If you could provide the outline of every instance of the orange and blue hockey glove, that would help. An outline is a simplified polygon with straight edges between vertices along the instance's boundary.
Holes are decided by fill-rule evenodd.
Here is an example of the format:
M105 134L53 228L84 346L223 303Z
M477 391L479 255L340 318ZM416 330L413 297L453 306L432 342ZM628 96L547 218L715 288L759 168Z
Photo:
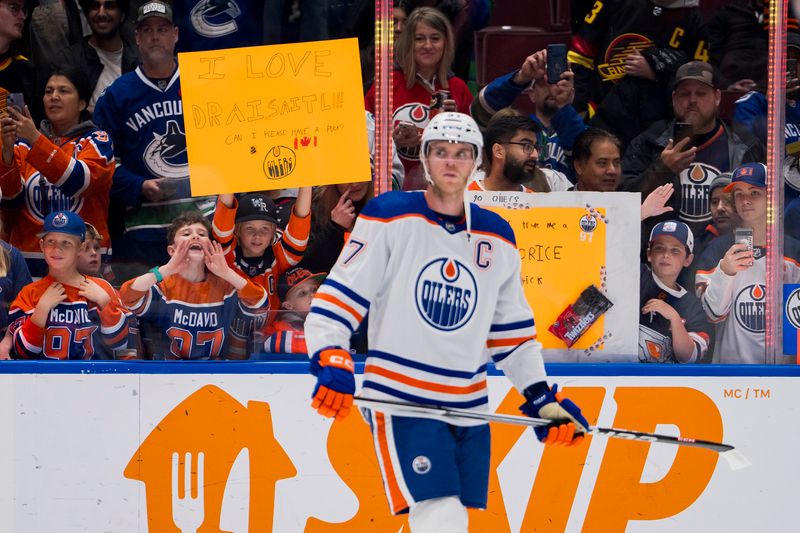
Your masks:
M312 407L325 417L343 418L348 415L353 403L353 396L355 392L354 365L352 358L346 350L339 348L324 348L312 357L310 368L311 373L317 377L317 382L312 395Z
M557 385L553 385L552 390L546 382L542 381L529 386L523 392L527 401L519 407L523 413L533 418L540 418L552 420L552 424L533 428L539 440L547 445L564 445L571 446L581 443L589 427L587 420L582 416L580 408L576 404L559 393Z

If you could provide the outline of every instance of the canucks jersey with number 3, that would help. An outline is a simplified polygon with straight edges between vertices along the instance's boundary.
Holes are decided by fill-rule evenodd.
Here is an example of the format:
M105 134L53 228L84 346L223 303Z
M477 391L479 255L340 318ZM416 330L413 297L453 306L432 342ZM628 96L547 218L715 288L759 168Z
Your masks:
M44 328L37 326L30 318L43 294L56 280L49 275L24 287L12 304L9 312L14 350L17 357L27 359L87 360L102 354L105 359L114 349L126 348L128 341L130 316L112 287L103 279L91 277L86 278L96 283L109 295L110 301L101 311L95 303L78 294L78 287L64 285L66 299L51 310Z
M766 249L759 247L754 248L755 259L753 266L732 276L725 273L719 265L726 252L734 243L734 235L724 235L714 240L703 253L698 264L696 276L697 293L710 321L716 324L716 340L713 358L713 363L766 364L765 340L766 324ZM800 284L800 241L786 236L784 243L784 283Z
M247 313L253 313L261 306L267 304L267 295L264 289L248 280L246 285L238 291L231 285L212 273L207 273L205 281L191 282L177 274L166 277L147 291L139 291L132 288L133 280L129 280L120 289L121 298L140 319L154 324L164 335L160 345L155 347L155 353L169 359L216 359L223 355L228 337L228 330L238 308Z
M595 108L601 104L613 85L625 75L625 58L636 49L640 52L652 47L678 50L686 53L686 61L695 60L708 61L708 50L704 20L697 6L685 7L680 3L675 7L664 7L656 4L651 0L597 0L584 18L578 31L573 35L568 54L568 60L575 74L575 100L573 104L578 111L583 112L589 106Z
M519 390L546 378L531 308L527 305L520 279L520 260L511 226L496 214L471 204L471 238L467 235L465 220L453 221L430 210L422 192L390 192L370 201L360 213L353 231L334 267L316 294L304 328L310 356L329 346L349 349L349 338L369 311L368 350L361 395L367 397L485 411L488 406L486 370L490 360L503 370ZM461 425L474 425L474 421L450 422Z

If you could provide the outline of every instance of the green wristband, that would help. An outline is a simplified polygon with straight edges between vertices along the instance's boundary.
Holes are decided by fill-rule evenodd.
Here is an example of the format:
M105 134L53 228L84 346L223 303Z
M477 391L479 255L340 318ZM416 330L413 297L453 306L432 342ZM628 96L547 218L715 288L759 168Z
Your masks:
M156 283L161 283L164 279L163 275L160 272L158 266L156 266L149 270L150 273L154 274L154 275L156 279Z

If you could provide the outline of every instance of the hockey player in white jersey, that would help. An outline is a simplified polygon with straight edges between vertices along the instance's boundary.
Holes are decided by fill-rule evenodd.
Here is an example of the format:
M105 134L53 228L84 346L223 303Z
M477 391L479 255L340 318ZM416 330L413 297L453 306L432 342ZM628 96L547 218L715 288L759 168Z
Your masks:
M712 241L703 253L697 265L696 282L698 296L710 321L716 324L716 342L713 358L713 363L766 364L765 338L766 326L765 300L766 294L766 223L767 207L766 188L767 170L763 163L746 163L733 171L731 183L725 187L724 192L733 192L734 204L737 213L742 219L741 226L752 230L752 243L735 242L734 234L723 235ZM784 283L800 283L800 242L788 236L784 240Z
M548 385L532 312L526 301L520 279L520 261L511 227L496 214L464 202L464 188L480 162L483 139L473 119L465 114L445 112L436 116L423 131L421 160L429 186L426 191L386 193L371 201L362 211L340 257L314 299L305 327L312 372L317 378L312 404L324 416L342 418L350 412L355 391L354 366L348 349L350 336L369 311L368 350L361 393L362 397L436 406L488 411L486 366L491 360L527 398L521 409L526 415L554 420L553 425L536 429L538 438L547 444L578 444L589 426L577 406ZM367 413L391 511L396 514L408 512L412 532L467 532L467 507L486 508L489 471L489 426L477 420L445 421L436 417L400 416L373 410Z

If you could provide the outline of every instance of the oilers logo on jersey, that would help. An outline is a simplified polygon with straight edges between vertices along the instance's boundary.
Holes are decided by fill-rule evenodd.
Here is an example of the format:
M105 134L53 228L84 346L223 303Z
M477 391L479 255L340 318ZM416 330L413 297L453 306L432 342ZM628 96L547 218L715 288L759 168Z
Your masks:
M60 188L53 185L41 176L40 172L34 172L24 184L24 195L28 211L38 222L42 223L47 214L54 211L67 211L80 212L83 202L83 196L72 196L64 194Z
M163 134L153 133L154 139L147 145L142 159L152 175L175 179L188 177L189 172L185 134L176 120L168 120L166 124L166 130Z
M445 331L451 331L459 329L469 321L475 311L477 302L477 285L474 275L465 265L456 259L441 257L428 262L422 269L417 278L415 286L415 298L417 310L426 322L434 328Z
M765 303L766 287L762 284L750 284L745 287L736 295L733 308L736 320L741 327L746 330L753 333L765 333Z
M234 33L239 29L236 20L242 13L238 4L233 0L204 0L197 3L191 10L190 15L192 26L199 36L214 38L220 37Z
M410 123L417 127L421 132L427 125L430 119L428 106L417 102L401 105L393 112L393 123L406 122ZM419 146L409 147L403 147L397 146L398 152L402 158L416 161L419 160Z
M715 167L702 163L693 163L680 174L681 188L681 200L680 215L685 220L695 222L710 220L710 184L721 172Z

